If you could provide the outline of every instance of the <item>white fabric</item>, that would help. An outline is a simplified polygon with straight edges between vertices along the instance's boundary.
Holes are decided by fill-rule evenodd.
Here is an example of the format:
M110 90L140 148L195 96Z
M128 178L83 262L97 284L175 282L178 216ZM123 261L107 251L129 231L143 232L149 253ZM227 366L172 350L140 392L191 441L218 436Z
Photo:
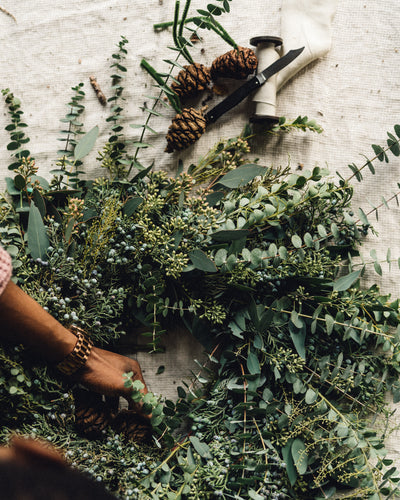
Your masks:
M129 40L127 62L128 71L125 81L124 125L129 136L137 139L137 130L129 127L131 123L144 123L147 115L140 108L145 102L150 107L151 101L146 95L156 95L152 80L139 66L141 58L145 58L160 71L168 70L168 65L162 61L176 56L166 47L172 44L171 29L155 34L152 24L173 19L174 0L153 0L149 2L124 0L0 0L0 6L12 13L17 22L0 10L0 46L1 88L8 87L21 99L31 141L29 147L39 166L41 175L48 177L57 157L59 130L62 126L59 121L69 109L65 106L72 94L70 87L84 81L86 94L84 119L86 131L98 124L101 131L95 148L99 151L109 135L105 119L111 110L101 106L89 84L89 76L94 74L107 98L111 95L110 68L111 56L122 34ZM330 167L333 177L338 170L346 178L350 173L347 164L353 162L360 165L364 162L360 152L373 157L370 143L384 144L387 130L400 120L400 31L400 11L397 0L339 0L331 31L331 49L325 56L310 64L292 78L277 95L276 114L292 119L302 114L317 120L324 130L322 135L297 133L275 137L267 136L256 141L255 154L267 165L291 164L294 171L300 163L308 170L317 165ZM166 154L164 137L174 112L166 110L166 117L152 119L150 125L161 133L145 138L154 146L144 151L140 159L146 166L154 160L156 168L175 172L180 158L186 166L198 160L218 139L238 135L254 110L254 104L248 99L213 125L192 148L182 153ZM218 18L239 45L248 46L250 38L261 35L284 36L284 20L280 18L289 0L232 0L230 14ZM398 190L400 162L391 155L389 164L377 164L375 177L365 170L365 179L360 185L355 181L354 209L360 206L368 213L371 204L380 205L382 196L389 197ZM393 258L400 257L399 209L393 201L389 210L384 207L379 210L379 219L375 224L380 238L370 237L364 254L368 262L369 249L374 247L383 261L390 246ZM200 32L204 40L193 48L193 55L198 62L210 65L214 58L231 48L212 32ZM366 274L365 285L379 282L383 290L400 297L399 272L395 262L390 272L384 264L383 280L372 271ZM6 107L0 102L2 112L0 128L0 188L4 188L9 156L6 147L10 139L4 128L9 122ZM84 162L88 176L103 175L94 151ZM204 0L192 0L192 9L205 7L208 2ZM397 438L389 443L392 449L400 449ZM176 381L181 376L177 369L171 377ZM291 0L290 6L300 5L300 0ZM158 376L150 386L157 387ZM209 106L218 102L215 96ZM289 44L286 33L285 50Z
M317 59L322 57L329 51L331 44L331 28L337 6L338 0L283 0L281 14L281 36L283 40L283 55L290 50L304 46L304 50L300 56L291 64L282 70L277 76L277 88L280 89L283 85L303 68L310 63Z

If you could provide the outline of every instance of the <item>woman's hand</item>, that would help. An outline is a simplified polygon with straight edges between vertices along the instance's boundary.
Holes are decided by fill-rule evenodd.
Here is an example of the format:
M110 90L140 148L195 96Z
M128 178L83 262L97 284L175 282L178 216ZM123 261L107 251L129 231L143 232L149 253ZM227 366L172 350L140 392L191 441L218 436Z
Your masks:
M15 343L21 343L34 349L40 357L50 364L55 365L61 361L72 352L77 341L77 337L48 313L34 300L13 283L9 282L0 298L0 338ZM124 396L128 401L131 408L140 411L140 405L135 404L130 397L132 389L124 386L125 379L122 374L133 372L133 380L140 380L144 385L142 393L148 393L138 362L130 358L98 348L93 347L84 366L71 376L71 379L80 383L89 389L107 396Z
M132 380L139 380L145 385L141 392L145 395L148 391L144 381L139 363L134 359L95 347L93 347L89 356L84 366L70 378L80 383L90 390L109 396L121 396L127 399L131 409L139 409L130 397L132 390L124 385L125 380L122 374L133 372Z

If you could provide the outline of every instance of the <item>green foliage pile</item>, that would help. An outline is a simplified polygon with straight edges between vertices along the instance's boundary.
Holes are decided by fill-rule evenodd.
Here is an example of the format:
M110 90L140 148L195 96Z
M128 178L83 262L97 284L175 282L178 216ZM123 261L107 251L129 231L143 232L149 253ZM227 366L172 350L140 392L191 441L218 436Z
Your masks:
M31 364L29 353L19 346L0 348L0 417L3 441L14 430L45 438L64 449L72 464L92 475L123 499L291 499L330 498L340 489L346 498L386 499L398 493L398 472L386 455L385 442L390 430L390 415L384 395L390 391L394 402L400 402L400 340L399 301L381 293L376 285L363 290L360 280L367 263L358 258L363 237L372 229L366 213L351 207L353 189L347 178L334 179L324 168L292 173L289 168L267 167L249 158L252 134L247 128L240 136L218 143L202 160L171 177L140 164L136 153L147 144L126 139L118 122L122 112L122 75L127 40L123 38L113 59L115 90L109 139L97 158L111 175L89 181L81 178L84 159L96 142L98 127L83 135L80 119L84 111L82 84L75 87L63 136L68 138L50 183L37 175L37 165L23 145L29 140L22 131L20 103L9 90L2 91L13 121L9 126L14 176L7 178L7 194L0 199L0 239L13 258L15 276L21 286L64 325L76 324L88 330L97 344L117 349L119 338L145 325L151 350L158 350L165 330L180 321L204 346L209 358L197 376L179 386L176 402L149 394L144 402L152 413L155 446L141 447L108 430L101 441L88 441L75 433L71 387L48 368ZM396 126L385 147L373 145L375 155L359 168L351 164L352 175L361 181L365 166L374 174L373 160L388 161L388 152L399 155L400 126ZM302 130L320 131L315 121L302 116L290 123L282 118L275 131ZM372 252L374 269L380 274L382 267ZM381 417L382 427L373 426L374 417ZM185 41L175 34L181 52ZM146 121L141 129L153 132Z

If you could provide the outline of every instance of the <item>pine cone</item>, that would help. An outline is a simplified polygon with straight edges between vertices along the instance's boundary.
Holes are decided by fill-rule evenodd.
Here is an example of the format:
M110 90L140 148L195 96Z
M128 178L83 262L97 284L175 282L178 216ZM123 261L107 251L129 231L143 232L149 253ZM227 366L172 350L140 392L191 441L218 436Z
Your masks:
M195 142L204 133L206 126L206 121L201 112L196 110L193 108L185 108L181 114L177 114L169 127L167 137L166 135L167 143L167 148L164 150L169 153L175 150L179 151L184 149Z
M75 424L78 432L88 438L93 439L98 439L103 437L103 432L113 419L113 408L108 405L102 400L102 396L88 391L77 391L74 393L75 401Z
M204 90L211 81L210 70L201 64L195 63L186 66L180 71L176 78L179 83L174 81L171 85L172 90L181 98L197 94L199 92Z
M116 432L124 434L127 439L142 444L151 444L152 429L151 424L149 419L131 410L121 410L115 418L112 427Z
M238 46L237 49L234 49L216 58L213 62L210 70L212 78L215 80L219 77L224 77L238 79L243 79L256 70L258 62L255 54L252 49Z

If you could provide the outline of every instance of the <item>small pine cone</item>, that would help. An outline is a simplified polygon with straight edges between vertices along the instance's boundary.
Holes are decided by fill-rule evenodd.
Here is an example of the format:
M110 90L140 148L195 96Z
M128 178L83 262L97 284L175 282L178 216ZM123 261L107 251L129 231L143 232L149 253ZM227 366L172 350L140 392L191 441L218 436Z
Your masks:
M210 69L201 64L195 63L186 66L180 71L176 78L179 83L174 81L171 85L172 90L181 98L192 96L205 89L211 80Z
M234 49L216 58L213 62L211 68L211 77L215 80L219 77L224 77L238 79L244 79L256 70L258 62L255 54L253 50L249 48L239 47L238 45L237 49Z
M206 121L201 112L193 108L185 108L181 114L177 114L169 127L167 137L166 135L167 145L166 152L170 153L176 150L178 151L186 148L200 138L205 131L206 125Z
M117 432L125 435L128 440L141 444L151 444L152 429L149 418L139 414L131 410L121 410L115 418L113 422L113 429Z

